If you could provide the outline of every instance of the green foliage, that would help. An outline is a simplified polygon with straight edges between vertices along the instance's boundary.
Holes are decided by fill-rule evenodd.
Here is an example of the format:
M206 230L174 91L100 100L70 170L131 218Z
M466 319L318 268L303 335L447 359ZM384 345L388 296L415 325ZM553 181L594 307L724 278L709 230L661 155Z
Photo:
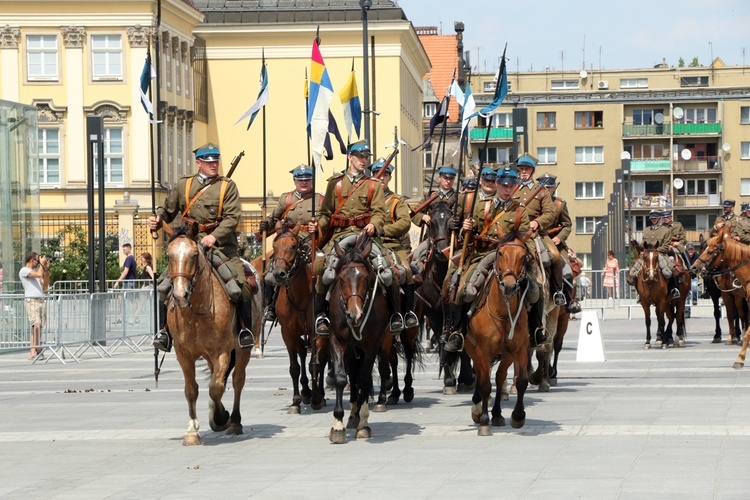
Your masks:
M50 285L60 280L88 280L88 263L89 251L87 235L83 227L76 225L68 225L58 233L56 238L49 240L40 253L52 258L52 264L50 270ZM106 278L110 280L118 279L120 273L120 269L118 257L118 239L116 234L108 233L105 237L106 265ZM98 250L95 254L95 261L98 265L99 257Z
M683 58L681 56L678 61L678 67L685 67L685 62Z
M700 65L698 59L698 57L694 57L691 62L689 66L690 67L699 67Z

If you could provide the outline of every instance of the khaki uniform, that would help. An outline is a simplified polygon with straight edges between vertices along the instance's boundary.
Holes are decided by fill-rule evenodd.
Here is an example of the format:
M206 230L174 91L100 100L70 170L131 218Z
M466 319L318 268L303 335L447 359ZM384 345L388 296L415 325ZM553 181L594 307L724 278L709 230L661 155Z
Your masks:
M528 215L530 221L536 221L539 225L538 233L548 248L552 261L559 264L561 260L560 252L547 233L548 229L552 227L555 221L555 208L554 203L550 194L545 188L535 182L520 185L513 198L518 200L525 205ZM537 193L532 197L530 196L535 192Z
M652 225L643 232L643 238L644 248L647 244L651 244L660 253L665 255L671 247L671 229L661 224L657 226Z
M358 233L369 223L374 224L377 236L381 234L386 221L386 215L382 185L379 180L371 177L361 176L356 179L345 173L341 173L330 178L321 207L318 221L321 233L326 231L330 227L334 227L333 239L337 240L345 236ZM345 204L334 218L333 214L343 202ZM332 243L328 245L332 247Z
M750 218L744 215L744 212L743 214L735 218L732 227L731 232L732 236L738 237L741 243L750 244Z
M709 237L712 237L716 235L718 231L717 231L716 227L719 222L723 220L725 225L732 226L735 222L737 218L734 213L731 213L727 215L721 215L716 218L714 224L709 232Z
M429 199L434 195L436 198L421 211L414 214L411 219L414 224L422 227L424 215L428 214L431 206L442 201L448 204L451 208L456 207L456 212L453 216L463 221L465 211L466 213L469 209L466 205L471 202L471 198L466 196L468 193L459 193L454 189L447 191L432 191L428 197Z
M567 248L566 241L572 230L572 221L568 211L567 202L561 198L557 197L553 199L554 213L554 222L548 230L548 235L553 239L556 235L562 242L556 247L561 251Z
M312 193L308 193L304 199L296 190L284 193L280 196L277 205L267 219L269 228L273 228L282 218L294 223L301 223L302 227L300 228L299 237L304 238L308 236L307 225L312 219L312 202L313 198ZM315 205L316 215L319 213L323 199L323 195L315 192Z
M403 196L396 194L387 188L384 190L385 202L385 206L388 216L386 223L384 226L382 239L385 246L393 251L406 271L406 284L412 284L413 280L408 255L410 247L409 231L411 227L410 212Z
M670 231L670 243L673 249L674 248L678 249L681 255L684 255L685 250L685 246L687 243L686 237L685 230L682 224L678 221L674 221L670 224L664 224ZM675 241L679 243L676 247L672 245Z

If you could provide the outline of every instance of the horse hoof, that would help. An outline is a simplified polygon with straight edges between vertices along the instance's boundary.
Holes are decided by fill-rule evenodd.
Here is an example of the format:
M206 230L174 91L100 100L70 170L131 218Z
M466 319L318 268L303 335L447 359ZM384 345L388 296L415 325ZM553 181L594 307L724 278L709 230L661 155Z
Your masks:
M198 433L186 433L183 437L183 446L192 446L201 445L201 441L200 437Z
M319 402L312 402L311 405L310 405L313 410L319 410L326 406L326 401L327 400L323 399Z
M491 420L492 426L498 427L502 427L506 425L505 419L501 416L497 416L497 417L493 416Z
M359 439L367 439L371 438L371 428L368 426L362 428L357 430L356 438Z
M649 343L645 343L644 345L644 349L647 350L651 348L651 344Z
M491 426L487 425L480 425L478 428L478 436L492 436L492 431Z
M725 345L734 345L734 341L732 339L728 339L725 343ZM715 343L717 343L716 341Z
M481 422L481 415L477 414L473 411L471 413L472 421L476 424L482 423Z
M301 410L299 406L290 406L287 413L290 414L300 414L301 412Z
M558 385L558 381L556 377L549 379L549 385L555 387L559 386Z
M345 443L346 439L346 430L336 430L331 428L329 432L329 439L332 444L341 444Z
M311 397L308 393L308 395L302 394L301 397L302 404L309 405L311 401Z
M523 427L525 423L525 418L520 420L516 420L515 418L511 417L511 427L515 429L519 429Z
M262 359L264 358L264 354L259 350L256 350L256 359Z
M375 404L373 408L373 412L385 412L387 411L387 407L386 404L380 403L376 404Z
M538 392L544 393L548 393L550 390L550 386L548 383L544 382L538 385Z
M360 420L360 418L358 417L349 417L346 428L349 429L354 429L358 428Z
M457 392L460 393L473 393L476 385L476 383L471 384L459 383L457 387Z
M457 393L456 388L454 387L445 386L443 389L442 394L445 395L456 395Z
M744 362L734 362L733 364L733 368L736 369L742 369L744 366Z
M397 405L399 401L399 396L395 396L391 395L393 396L389 396L386 401L386 405L391 406Z
M241 424L231 423L226 431L226 435L235 436L244 434L243 433L243 429Z
M414 389L410 387L404 389L404 394L403 392L404 402L409 403L413 400L414 396Z

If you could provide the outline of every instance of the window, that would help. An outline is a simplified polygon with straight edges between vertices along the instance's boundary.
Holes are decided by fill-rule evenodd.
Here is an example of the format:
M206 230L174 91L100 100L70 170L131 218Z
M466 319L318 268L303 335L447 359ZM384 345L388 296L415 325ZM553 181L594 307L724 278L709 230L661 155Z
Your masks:
M537 150L537 158L539 164L554 164L557 162L556 157L556 147L538 147Z
M716 108L686 108L684 111L683 117L674 121L677 123L716 123L717 119L717 112Z
M603 111L588 111L584 112L575 112L575 129L596 128L601 128L603 125Z
M668 146L661 144L637 144L631 146L630 151L632 159L657 159L668 158Z
M483 85L484 92L487 93L494 93L496 88L496 83L493 79L493 81L485 81ZM512 89L512 85L510 80L508 80L507 83L507 89L509 93Z
M575 163L603 163L603 146L586 146L582 147L575 147Z
M604 199L604 188L603 190L604 182L575 182L575 199Z
M743 159L750 159L750 142L741 142L741 147L740 158Z
M186 98L189 98L191 94L191 83L190 76L191 72L189 56L190 50L188 47L183 54L184 81L184 93Z
M596 224L601 220L601 217L576 217L576 234L594 234L596 228Z
M740 109L740 123L743 124L750 124L750 106L742 106Z
M177 140L176 145L177 149L176 153L177 167L177 171L180 176L185 175L183 168L183 137L182 130L178 128L177 135Z
M551 89L554 90L575 89L579 89L579 80L552 80L551 83Z
M582 266L582 269L590 270L592 267L592 262L591 253L576 253L577 257L583 262Z
M496 113L491 116L490 123L490 127L512 127L512 113ZM482 128L487 126L487 119L481 116L480 116L478 120L478 127Z
M172 90L172 54L168 36L165 36L163 43L163 53L165 61L164 60L165 74L165 85L167 90L170 91Z
M655 124L654 118L658 114L662 114L662 123L664 118L664 109L633 109L633 125L650 125Z
M124 182L123 166L124 160L123 128L105 128L104 133L104 152L105 184L109 183L120 184ZM95 179L98 183L98 169L95 169Z
M94 80L122 80L123 76L122 67L122 54L121 37L118 35L95 35L91 37L92 49L92 75Z
M679 188L676 192L678 196L704 196L708 194L718 194L718 183L716 179L689 179L684 182L683 187Z
M648 88L648 78L629 78L627 79L620 79L620 89L635 88Z
M38 150L39 184L52 184L59 185L60 181L60 151L59 128L38 128Z
M488 147L488 155L485 159L485 163L501 163L505 164L509 162L510 154L510 148L498 148ZM479 148L479 152L480 158L484 158L484 152L483 148Z
M27 41L28 81L58 81L58 66L57 39L56 35L28 35Z
M423 106L423 117L426 118L430 118L435 115L436 111L437 113L437 108L438 104L436 103L425 103Z
M556 129L556 112L537 112L537 129L543 130L546 129Z
M175 80L175 90L177 94L181 94L182 72L180 61L180 55L177 47L175 51L174 61L175 69L174 68Z
M750 178L742 178L741 181L741 186L740 195L743 196L750 196Z
M680 83L681 87L689 87L708 86L708 76L702 76L700 77L680 77Z

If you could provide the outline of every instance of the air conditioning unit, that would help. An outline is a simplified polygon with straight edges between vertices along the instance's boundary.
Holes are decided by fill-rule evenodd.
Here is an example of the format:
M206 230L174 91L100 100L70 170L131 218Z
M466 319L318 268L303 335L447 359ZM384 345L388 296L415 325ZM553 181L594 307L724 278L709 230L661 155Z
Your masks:
M599 90L604 90L608 89L608 81L601 80L600 82L599 80L597 85Z

